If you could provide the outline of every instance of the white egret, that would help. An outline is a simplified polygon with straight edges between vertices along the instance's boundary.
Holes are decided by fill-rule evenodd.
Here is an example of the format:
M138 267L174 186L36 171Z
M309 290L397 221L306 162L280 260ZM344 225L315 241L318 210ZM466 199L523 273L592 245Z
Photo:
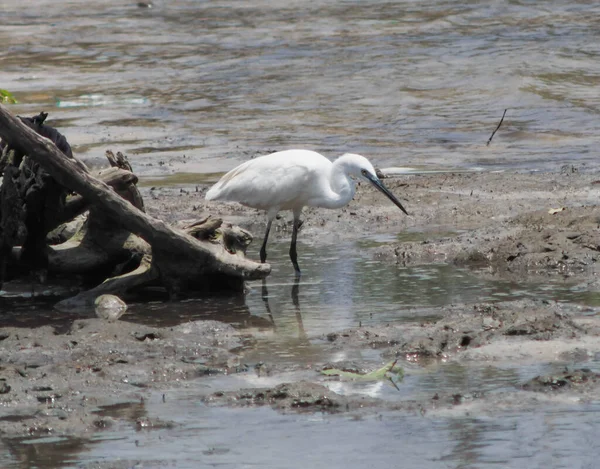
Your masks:
M406 214L408 214L398 199L385 187L377 176L374 167L366 158L361 155L346 153L333 162L315 151L297 149L277 152L250 160L238 166L224 175L206 194L206 200L235 201L249 207L265 210L267 214L267 226L260 253L261 262L265 262L267 256L266 246L272 222L280 210L293 210L293 231L289 254L297 276L301 275L297 259L296 244L301 212L304 206L320 207L332 209L343 207L348 204L355 194L355 182L353 178L361 178L370 182Z

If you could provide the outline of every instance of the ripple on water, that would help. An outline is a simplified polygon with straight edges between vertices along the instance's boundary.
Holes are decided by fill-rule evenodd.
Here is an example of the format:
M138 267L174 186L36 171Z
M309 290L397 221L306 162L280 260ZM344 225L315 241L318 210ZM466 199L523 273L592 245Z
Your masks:
M562 164L567 159L596 166L593 150L598 144L596 124L600 98L595 90L600 76L596 21L600 5L553 0L542 7L524 2L481 2L461 3L444 1L343 3L318 1L300 5L287 2L157 2L148 10L114 0L86 6L85 11L65 11L65 3L44 1L35 11L24 12L17 0L6 0L3 12L11 26L0 31L3 86L13 91L22 104L12 106L19 113L37 112L42 105L53 117L72 124L60 128L78 147L79 157L101 158L105 148L92 145L100 139L107 146L116 143L123 152L164 147L183 148L198 162L228 156L244 160L242 151L305 146L321 150L330 156L351 150L369 155L379 166L492 167L546 168ZM484 145L506 107L508 116L490 148ZM122 119L135 119L140 125L126 129L130 138L122 138ZM136 170L161 175L160 168L137 165ZM158 157L143 153L136 161ZM233 160L218 170L231 169Z

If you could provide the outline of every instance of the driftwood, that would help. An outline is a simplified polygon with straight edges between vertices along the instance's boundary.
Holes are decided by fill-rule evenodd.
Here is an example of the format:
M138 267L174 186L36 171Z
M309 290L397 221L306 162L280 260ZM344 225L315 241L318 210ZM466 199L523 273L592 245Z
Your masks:
M211 293L218 290L243 291L245 280L265 278L270 273L270 266L245 259L245 250L252 239L251 235L238 227L223 224L221 220L209 217L179 230L145 213L142 198L136 187L137 179L123 154L106 152L112 167L94 176L83 163L74 156L65 138L43 122L45 114L29 119L15 118L4 105L0 105L0 132L2 155L0 159L0 173L3 177L0 189L0 284L5 279L34 275L37 280L45 281L47 276L59 275L83 278L88 289L60 303L63 308L91 305L99 294L122 294L147 286L162 286L171 297L184 292ZM81 214L86 211L88 216L82 219Z

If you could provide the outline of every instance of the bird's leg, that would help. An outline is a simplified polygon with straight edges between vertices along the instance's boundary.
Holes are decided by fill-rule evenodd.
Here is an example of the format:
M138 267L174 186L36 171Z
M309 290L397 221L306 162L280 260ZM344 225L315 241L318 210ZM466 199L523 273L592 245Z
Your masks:
M271 228L272 220L270 217L267 223L267 225L265 234L264 238L260 252L260 257L261 263L265 263L267 256L266 247L269 234Z
M262 283L262 299L265 304L265 307L268 315L273 325L274 330L276 327L272 314L269 302L268 294L268 290L267 286L266 279L263 278Z
M299 214L294 213L293 230L291 243L289 252L290 258L295 269L296 277L300 277L301 273L297 260L297 251L296 247L297 237L298 230L302 223L299 218Z
M299 286L300 278L296 276L291 292L292 301L298 313L299 313L300 309L299 300ZM266 279L263 280L266 282Z

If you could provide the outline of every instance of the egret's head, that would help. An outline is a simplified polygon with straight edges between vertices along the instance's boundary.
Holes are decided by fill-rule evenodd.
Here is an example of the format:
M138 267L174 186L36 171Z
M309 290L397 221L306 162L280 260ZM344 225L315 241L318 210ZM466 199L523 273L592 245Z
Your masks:
M368 159L360 155L347 153L342 156L339 160L343 160L346 171L348 175L367 180L372 184L380 191L384 194L398 207L406 214L408 215L408 213L397 199L383 184L377 175L375 169Z
M377 177L373 166L368 159L358 154L346 153L339 158L339 162L343 164L345 173L352 177L359 179L368 179L365 175L367 173L372 176Z

